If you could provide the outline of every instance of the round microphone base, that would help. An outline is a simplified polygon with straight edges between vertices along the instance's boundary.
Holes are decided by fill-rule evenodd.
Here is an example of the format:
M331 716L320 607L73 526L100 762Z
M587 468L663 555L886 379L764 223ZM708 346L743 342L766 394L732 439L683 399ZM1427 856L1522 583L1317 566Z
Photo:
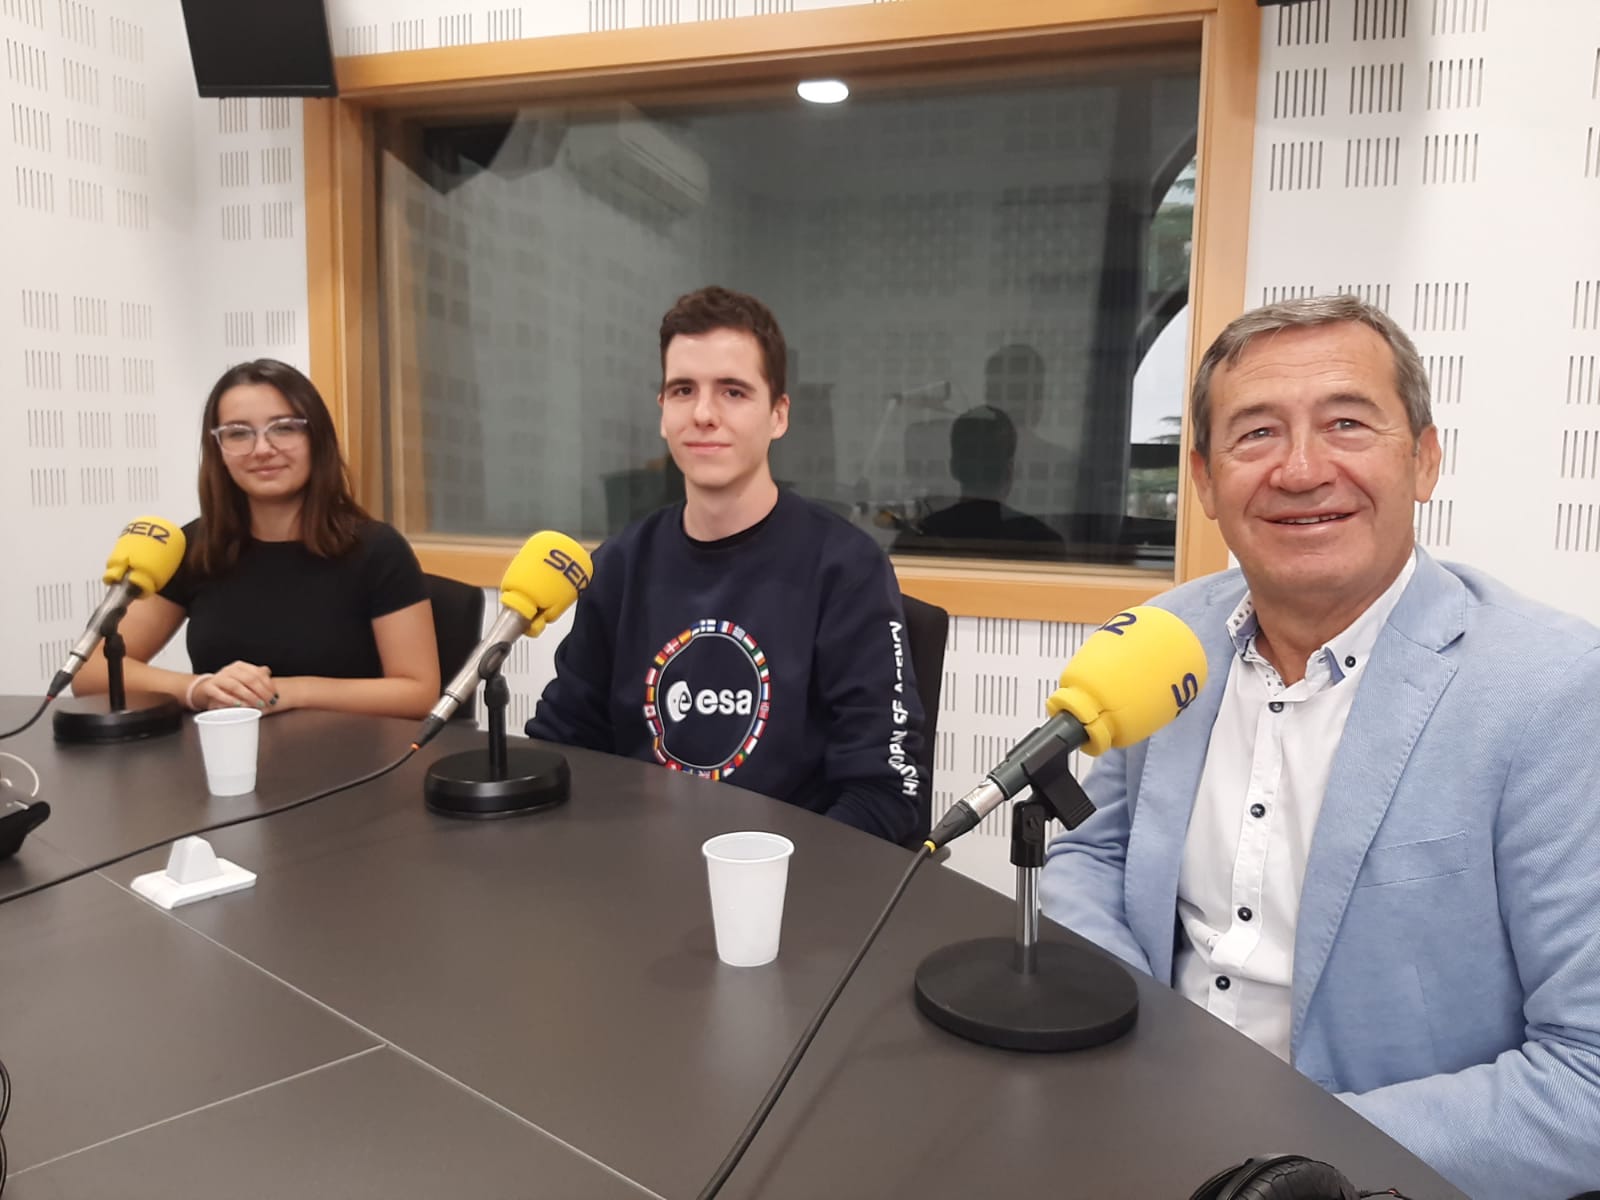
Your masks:
M1016 969L1017 942L995 936L954 944L933 952L919 965L915 978L916 1007L934 1023L952 1033L981 1044L1015 1050L1054 1052L1084 1049L1109 1043L1129 1031L1137 1021L1138 991L1128 970L1092 950L1055 942L1037 942L1034 972L1025 975Z
M111 710L108 697L98 696L59 701L53 712L52 722L55 741L65 743L96 744L118 743L163 736L177 732L181 725L185 710L174 698L160 694L128 692L124 708Z
M494 819L542 811L566 803L570 794L570 773L565 757L551 751L519 747L507 748L506 767L502 778L494 778L488 754L482 750L457 753L441 758L430 767L423 782L427 809L444 816L469 819Z

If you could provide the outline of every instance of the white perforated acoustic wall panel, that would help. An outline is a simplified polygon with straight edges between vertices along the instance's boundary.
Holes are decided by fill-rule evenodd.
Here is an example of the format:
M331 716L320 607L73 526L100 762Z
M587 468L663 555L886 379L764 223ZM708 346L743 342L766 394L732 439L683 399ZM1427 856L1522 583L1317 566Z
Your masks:
M6 449L0 477L0 502L8 515L0 555L8 567L0 598L0 627L6 630L0 689L34 693L47 681L103 590L97 575L122 523L146 511L186 520L195 511L194 450L206 363L199 331L200 293L211 282L194 240L197 204L192 132L193 85L178 7L123 0L0 0L0 32L5 59L0 86L0 351L0 442Z
M867 2L896 2L892 0L533 0L520 3L450 3L446 0L327 0L336 55L373 54L456 45L660 25L849 6Z
M258 357L275 357L307 370L310 355L306 326L306 259L302 121L302 102L294 98L194 100L193 133L198 221L193 233L197 255L205 264L206 306L198 314L208 387L227 365Z

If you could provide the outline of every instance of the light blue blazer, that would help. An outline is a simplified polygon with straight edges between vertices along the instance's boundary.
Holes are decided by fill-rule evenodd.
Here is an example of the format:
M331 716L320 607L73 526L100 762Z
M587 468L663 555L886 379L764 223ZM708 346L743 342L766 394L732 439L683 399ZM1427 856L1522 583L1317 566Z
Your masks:
M1600 1186L1600 630L1523 598L1478 571L1439 563L1419 551L1417 570L1381 633L1362 678L1338 750L1309 855L1297 926L1292 989L1292 1063L1478 1200L1559 1200ZM1177 886L1187 827L1234 649L1224 624L1247 588L1237 570L1189 583L1156 600L1194 628L1206 648L1210 682L1188 711L1146 743L1104 755L1085 784L1099 811L1052 844L1042 878L1043 909L1051 917L1170 986L1177 930Z

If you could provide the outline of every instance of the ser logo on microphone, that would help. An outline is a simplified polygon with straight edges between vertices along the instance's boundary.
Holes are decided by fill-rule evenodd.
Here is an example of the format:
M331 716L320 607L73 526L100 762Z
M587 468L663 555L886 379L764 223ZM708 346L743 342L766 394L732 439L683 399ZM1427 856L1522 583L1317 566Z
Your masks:
M1185 710L1198 696L1200 689L1200 684L1195 674L1187 673L1180 682L1171 685L1171 691L1179 713Z
M123 535L133 534L148 537L155 541L164 544L170 540L171 530L163 525L148 521L139 520L129 523L122 531Z
M552 548L544 560L544 564L555 569L571 582L580 593L586 589L590 581L590 577L581 564L574 560L570 554L559 548Z

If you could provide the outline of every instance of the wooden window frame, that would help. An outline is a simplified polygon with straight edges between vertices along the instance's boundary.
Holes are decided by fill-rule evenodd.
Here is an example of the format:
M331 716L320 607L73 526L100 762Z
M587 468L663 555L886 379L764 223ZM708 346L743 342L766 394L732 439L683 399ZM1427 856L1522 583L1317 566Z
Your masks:
M878 73L1062 56L1107 56L1165 46L1199 47L1201 61L1194 240L1191 260L1189 369L1225 324L1243 310L1261 14L1253 0L1013 0L986 5L967 0L907 0L811 11L337 59L339 99L304 101L310 366L333 412L360 494L377 497L392 479L421 479L420 409L404 403L388 437L387 463L381 429L377 201L374 164L375 119L383 110L569 99L617 92L711 90L720 96L794 77L799 63L808 75ZM1180 491L1174 573L1091 566L1034 566L951 558L895 557L902 589L958 615L1099 623L1106 615L1227 565L1227 551L1217 527L1201 512L1188 467L1190 432L1185 414L1180 457ZM517 544L513 539L413 536L424 569L488 587L496 585ZM396 489L396 512L403 528L418 529L424 516L419 488Z

